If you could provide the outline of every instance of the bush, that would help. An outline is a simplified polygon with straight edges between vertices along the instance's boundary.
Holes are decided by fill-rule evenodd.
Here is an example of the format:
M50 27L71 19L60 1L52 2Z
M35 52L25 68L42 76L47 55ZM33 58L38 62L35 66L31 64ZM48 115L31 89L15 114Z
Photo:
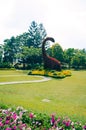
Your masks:
M2 63L0 63L0 68L12 68L12 65L10 63L4 62Z

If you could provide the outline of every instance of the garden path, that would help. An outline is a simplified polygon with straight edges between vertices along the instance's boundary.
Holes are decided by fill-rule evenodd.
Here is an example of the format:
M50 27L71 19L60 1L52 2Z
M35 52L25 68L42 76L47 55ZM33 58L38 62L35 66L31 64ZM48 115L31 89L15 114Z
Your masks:
M40 76L34 76L37 77L42 77L44 79L36 80L23 81L18 81L6 82L0 82L0 86L1 85L14 84L18 84L27 83L31 83L40 82L44 82L52 79L50 77ZM0 77L4 77L9 76L9 77L14 75L2 75L4 76L0 76ZM18 76L19 76L19 75L15 75ZM21 76L22 75L20 75L20 76Z

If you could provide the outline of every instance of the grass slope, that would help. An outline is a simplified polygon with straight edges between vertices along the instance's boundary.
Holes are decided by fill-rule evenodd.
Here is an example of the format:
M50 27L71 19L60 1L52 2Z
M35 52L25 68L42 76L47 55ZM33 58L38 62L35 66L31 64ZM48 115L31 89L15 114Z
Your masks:
M64 79L53 79L49 81L45 82L37 83L19 84L9 85L0 85L0 103L2 104L6 104L10 106L22 106L27 109L29 108L35 111L50 114L55 113L60 116L68 116L75 120L81 120L85 122L86 120L86 71L72 71L72 76ZM24 74L21 70L20 72L14 71L5 71L5 73L1 71L0 70L0 75L9 74ZM44 99L48 99L49 102L43 102L47 100Z

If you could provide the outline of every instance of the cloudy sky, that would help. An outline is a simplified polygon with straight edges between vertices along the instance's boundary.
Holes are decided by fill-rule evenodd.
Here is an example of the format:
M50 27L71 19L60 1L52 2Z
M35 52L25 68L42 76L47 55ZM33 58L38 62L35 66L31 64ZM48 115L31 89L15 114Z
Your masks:
M38 24L42 22L47 32L48 36L51 36L55 38L56 43L59 43L62 47L63 49L68 48L80 48L78 49L86 48L86 0L0 0L0 44L4 42L2 41L7 38L11 38L11 36L16 36L23 33L23 32L27 32L30 25L33 20L35 20Z

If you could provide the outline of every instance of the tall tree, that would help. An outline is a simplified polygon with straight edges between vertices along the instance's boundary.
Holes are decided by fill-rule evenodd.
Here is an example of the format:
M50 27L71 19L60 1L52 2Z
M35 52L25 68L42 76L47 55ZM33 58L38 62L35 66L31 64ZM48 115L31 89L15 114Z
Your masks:
M14 58L15 60L16 48L15 37L11 37L11 39L8 39L4 40L4 62L8 62L12 64L13 64Z
M75 52L74 56L73 56L71 61L73 68L78 69L82 68L81 69L83 68L86 69L86 53L85 49L81 50L76 49Z
M75 51L74 48L69 48L65 50L64 51L64 61L66 64L67 62L70 70L71 65L71 61L74 55L75 55Z
M23 69L26 69L28 66L28 69L32 68L35 66L37 65L35 64L39 64L39 66L42 62L42 57L41 48L36 48L32 47L28 48L27 46L22 46L21 49L21 53L17 53L17 55L16 55L19 60L19 62L23 64ZM30 67L31 68L29 68L29 67Z
M24 33L19 35L19 36L16 37L16 42L18 47L23 46L28 46L29 34L28 32L24 32Z
M42 42L42 41L46 36L47 34L45 28L44 29L43 24L38 24L34 21L33 20L28 30L29 34L28 46L30 46L28 47L32 46L36 48L39 48L41 46Z
M52 56L59 60L59 61L63 62L63 50L61 46L59 45L61 44L55 43L52 47Z
M22 56L20 56L24 53L22 52L26 50L27 47L28 49L28 44L29 34L27 32L23 32L25 33L19 35L19 36L16 37L16 51L17 49L16 57L17 59L21 59Z
M0 45L0 63L2 63L3 59L3 45Z

